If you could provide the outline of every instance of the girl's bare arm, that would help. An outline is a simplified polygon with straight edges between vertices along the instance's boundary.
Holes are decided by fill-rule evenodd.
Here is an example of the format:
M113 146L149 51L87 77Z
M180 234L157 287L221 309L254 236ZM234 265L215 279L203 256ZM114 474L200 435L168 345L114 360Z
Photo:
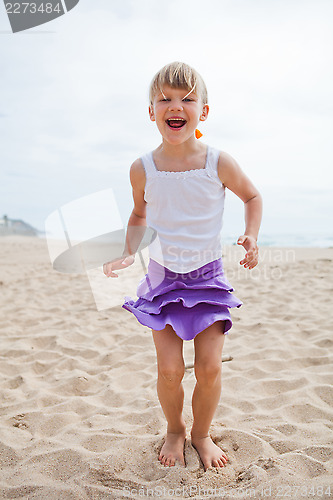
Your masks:
M132 191L134 207L129 218L124 249L122 257L116 261L105 263L103 267L104 274L108 277L118 277L114 270L126 268L134 262L134 255L136 252L144 235L146 228L146 204L144 197L145 181L146 181L144 169L141 160L137 159L132 165L130 169L130 179L132 187Z
M247 252L244 259L240 260L240 264L247 268L251 269L257 265L258 261L258 250L257 241L262 215L262 199L260 193L233 158L225 152L221 152L218 165L218 174L221 181L225 186L233 192L244 202L245 214L245 233L239 237L237 243L243 246Z

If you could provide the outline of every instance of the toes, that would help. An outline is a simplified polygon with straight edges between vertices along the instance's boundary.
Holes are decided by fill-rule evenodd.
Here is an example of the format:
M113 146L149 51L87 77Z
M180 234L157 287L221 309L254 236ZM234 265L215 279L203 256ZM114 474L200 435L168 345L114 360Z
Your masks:
M227 462L226 460L221 458L216 458L218 459L212 459L211 463L207 463L205 466L205 470L206 470L211 467L219 468L224 467Z
M161 453L160 454L158 457L159 462L160 460L161 465L164 465L165 467L170 466L168 467L175 466L176 460L174 457L170 456L169 457Z
M213 460L212 461L212 466L217 468L224 467L224 464L221 459L215 459Z
M161 461L160 459L161 464L165 466L165 468L168 464L168 460L170 460L164 455L163 454Z
M216 468L220 468L224 467L228 462L228 458L226 454L222 450L222 449L217 446L212 442L208 444L201 446L198 450L192 441L192 446L195 448L199 455L204 466L204 470L206 471L212 467Z
M175 462L174 459L170 458L167 458L165 461L164 465L170 467L170 466L174 466Z

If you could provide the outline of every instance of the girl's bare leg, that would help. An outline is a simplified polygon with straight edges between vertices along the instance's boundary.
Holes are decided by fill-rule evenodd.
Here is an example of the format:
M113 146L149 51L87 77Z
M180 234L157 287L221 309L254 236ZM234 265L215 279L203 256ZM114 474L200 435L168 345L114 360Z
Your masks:
M182 379L184 375L185 367L183 356L183 340L178 337L170 325L166 325L164 329L160 331L152 330L157 356L158 375L157 384L157 391L160 403L168 424L166 439L159 456L159 461L165 466L174 466L177 461L185 466L184 451L184 447L186 432L186 425L182 415L184 396L184 392L182 384Z
M197 382L192 397L192 406L194 419L191 434L191 440L203 463L205 471L209 466L222 467L227 463L227 458L223 451L216 445L213 442L209 434L209 429L220 398L221 390L221 368L222 350L224 342L224 334L222 333L224 326L222 321L218 321L197 335L194 340L195 352L195 361L194 365Z

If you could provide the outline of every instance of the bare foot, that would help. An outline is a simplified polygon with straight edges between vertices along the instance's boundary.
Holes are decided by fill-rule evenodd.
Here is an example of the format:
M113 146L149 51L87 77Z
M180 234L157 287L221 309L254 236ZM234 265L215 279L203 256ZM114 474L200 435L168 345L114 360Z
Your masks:
M213 442L210 436L201 437L197 438L192 435L191 440L192 446L196 449L204 466L205 471L212 466L217 468L222 467L226 464L228 459L224 452Z
M158 458L162 465L167 466L174 466L176 461L180 462L181 464L185 466L184 451L184 447L186 434L186 430L183 432L177 433L173 433L167 432L165 443L163 445L160 453Z

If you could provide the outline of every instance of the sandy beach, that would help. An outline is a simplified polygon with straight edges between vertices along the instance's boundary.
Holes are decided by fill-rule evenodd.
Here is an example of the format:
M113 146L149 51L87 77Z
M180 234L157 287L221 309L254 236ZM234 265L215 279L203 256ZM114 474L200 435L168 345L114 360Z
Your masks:
M222 364L222 394L211 430L212 439L228 454L229 464L221 469L204 469L188 437L192 422L191 397L195 383L194 368L187 368L183 381L185 392L184 412L188 433L185 449L186 466L164 467L156 460L166 431L165 420L156 395L156 357L150 330L142 326L119 304L98 311L87 275L63 275L52 269L45 239L9 236L0 239L1 270L0 275L1 312L0 325L0 389L1 405L0 428L0 498L67 500L135 498L292 498L333 498L332 410L333 384L333 249L261 247L261 265L251 272L238 266L243 250L235 246L224 248L224 264L227 276L244 306L232 311L233 327L225 342L223 356L233 359ZM119 285L129 296L138 283L131 273L131 278L120 276ZM183 347L186 364L193 364L193 342L186 342Z

